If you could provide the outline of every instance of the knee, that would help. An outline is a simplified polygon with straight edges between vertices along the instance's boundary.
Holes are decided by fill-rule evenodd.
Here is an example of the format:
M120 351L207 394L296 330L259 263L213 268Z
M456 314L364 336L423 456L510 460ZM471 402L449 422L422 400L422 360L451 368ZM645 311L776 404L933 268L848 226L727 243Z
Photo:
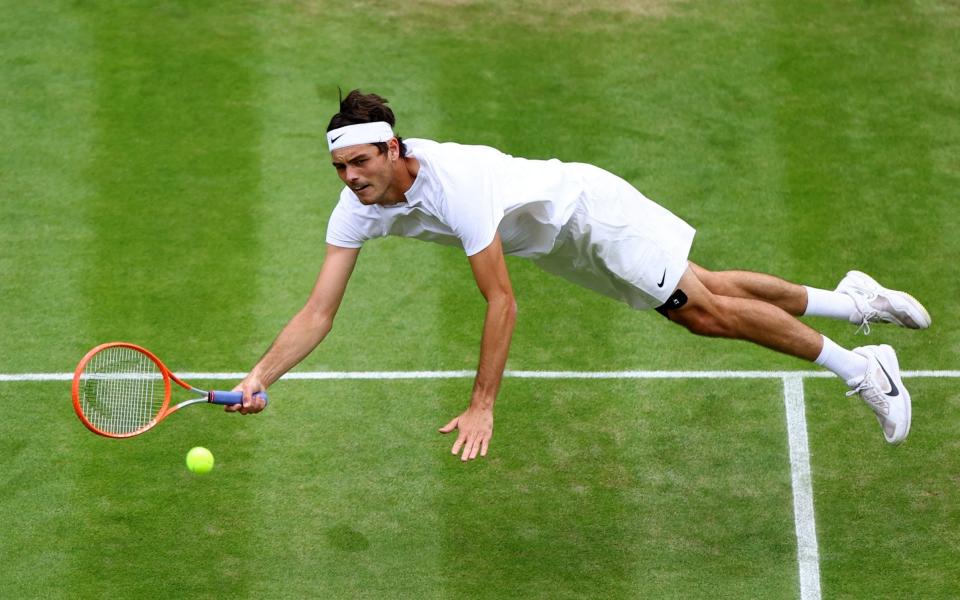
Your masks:
M722 276L717 273L708 270L698 265L693 269L697 277L707 289L712 291L721 286L722 282Z
M728 337L730 330L729 320L718 307L694 306L689 306L671 313L671 320L683 326L689 331L697 335L711 337Z

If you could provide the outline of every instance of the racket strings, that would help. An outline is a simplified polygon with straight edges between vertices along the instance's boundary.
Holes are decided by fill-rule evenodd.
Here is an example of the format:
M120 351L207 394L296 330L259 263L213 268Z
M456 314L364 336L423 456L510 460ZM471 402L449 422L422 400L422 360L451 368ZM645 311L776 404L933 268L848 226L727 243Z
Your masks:
M133 433L148 425L157 415L161 409L165 398L164 376L158 367L148 356L134 349L120 346L107 347L90 358L81 375L80 392L80 404L83 414L93 426L107 433L118 435Z

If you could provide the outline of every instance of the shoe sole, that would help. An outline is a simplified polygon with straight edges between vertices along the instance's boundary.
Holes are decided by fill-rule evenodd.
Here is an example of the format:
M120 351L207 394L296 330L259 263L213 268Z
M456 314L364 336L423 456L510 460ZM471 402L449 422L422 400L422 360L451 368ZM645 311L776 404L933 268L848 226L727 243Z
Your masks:
M865 273L854 270L849 271L837 287L839 289L847 279L860 280L868 282L883 291L888 293L888 296L894 297L898 294L907 301L907 307L894 307L907 313L916 324L915 328L901 322L901 326L913 329L927 329L932 323L932 319L929 313L922 304L914 297L908 293L896 290L891 290L882 286L873 278Z
M911 295L905 292L899 292L902 296L906 298L909 304L909 308L916 310L914 311L904 311L907 312L912 312L911 317L917 325L917 327L907 327L917 329L928 329L932 322L932 319L929 313L919 301Z

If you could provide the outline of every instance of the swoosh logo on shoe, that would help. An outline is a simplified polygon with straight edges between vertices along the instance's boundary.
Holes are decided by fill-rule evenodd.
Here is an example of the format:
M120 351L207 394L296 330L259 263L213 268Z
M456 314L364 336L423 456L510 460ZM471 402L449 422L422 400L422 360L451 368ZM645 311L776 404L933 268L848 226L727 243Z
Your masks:
M880 367L884 374L887 378L891 388L890 392L885 395L893 397L899 396L900 392L893 380L885 369L883 365L877 361Z
M662 288L664 284L665 280L666 270L664 270L663 275L660 282L657 284L658 288Z

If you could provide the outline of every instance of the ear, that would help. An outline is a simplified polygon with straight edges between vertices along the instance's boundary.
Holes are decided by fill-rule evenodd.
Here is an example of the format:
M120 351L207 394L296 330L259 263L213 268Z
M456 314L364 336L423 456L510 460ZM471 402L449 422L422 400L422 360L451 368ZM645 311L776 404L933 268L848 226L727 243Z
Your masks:
M388 156L389 160L394 161L399 159L399 143L396 137L395 137L388 141Z

